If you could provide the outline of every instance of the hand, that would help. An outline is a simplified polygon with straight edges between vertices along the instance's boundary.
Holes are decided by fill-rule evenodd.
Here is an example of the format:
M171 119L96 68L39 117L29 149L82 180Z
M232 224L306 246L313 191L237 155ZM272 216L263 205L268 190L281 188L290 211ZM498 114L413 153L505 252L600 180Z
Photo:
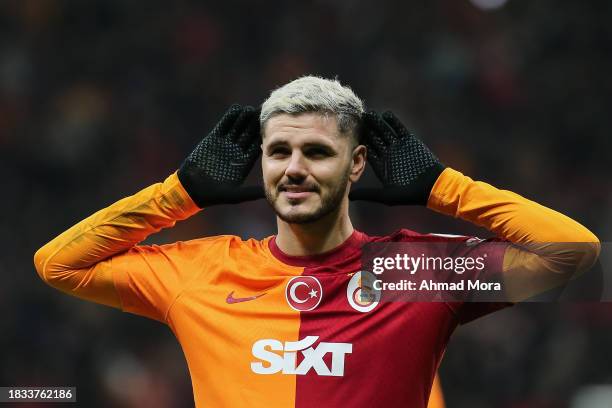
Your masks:
M433 185L445 167L433 153L417 138L409 132L406 128L392 112L388 111L381 115L375 112L363 113L363 142L368 149L368 160L377 176L383 184L383 188L376 188L358 189L350 192L349 199L354 200L361 200L379 202L388 205L426 205Z
M178 176L183 186L196 204L201 208L221 204L231 204L263 198L264 194L263 188L259 186L241 186L251 170L261 151L260 142L259 111L250 106L232 105L212 131L201 140L194 150L185 160L178 171Z

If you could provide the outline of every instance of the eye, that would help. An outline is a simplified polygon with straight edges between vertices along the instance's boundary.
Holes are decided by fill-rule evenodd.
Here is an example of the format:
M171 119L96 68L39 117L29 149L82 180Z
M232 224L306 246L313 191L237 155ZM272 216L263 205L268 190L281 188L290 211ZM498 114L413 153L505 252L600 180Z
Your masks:
M290 150L286 147L280 146L276 146L269 150L268 155L272 157L284 157L290 155Z
M333 154L327 149L322 147L311 147L306 150L305 153L306 156L316 159L320 159L324 158L329 157Z

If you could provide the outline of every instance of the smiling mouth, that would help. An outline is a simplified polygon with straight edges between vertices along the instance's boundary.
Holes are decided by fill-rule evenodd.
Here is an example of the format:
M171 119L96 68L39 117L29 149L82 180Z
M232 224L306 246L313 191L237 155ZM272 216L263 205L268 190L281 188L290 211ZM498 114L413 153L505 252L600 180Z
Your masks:
M293 201L297 201L305 199L312 194L316 192L316 188L309 186L290 186L292 185L286 186L279 186L279 193L284 195L288 200Z
M284 189L280 189L280 192L294 193L313 192L315 191L312 189L306 189L288 188L282 188Z
M287 200L292 201L297 201L302 200L308 198L312 193L313 195L313 191L282 191L281 194L284 194Z
M312 186L302 186L282 185L278 188L279 192L290 193L310 193L315 192L317 191L316 187Z

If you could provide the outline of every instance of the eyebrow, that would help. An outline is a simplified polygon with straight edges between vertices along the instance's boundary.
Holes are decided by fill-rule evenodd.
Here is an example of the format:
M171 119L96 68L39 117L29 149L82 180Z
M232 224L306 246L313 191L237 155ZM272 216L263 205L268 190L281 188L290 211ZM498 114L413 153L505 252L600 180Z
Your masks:
M328 149L332 151L336 151L333 146L327 143L321 142L307 142L301 147L303 148L307 148L316 147ZM276 141L275 141L268 145L266 148L268 150L278 146L285 146L289 144L286 139L281 139Z

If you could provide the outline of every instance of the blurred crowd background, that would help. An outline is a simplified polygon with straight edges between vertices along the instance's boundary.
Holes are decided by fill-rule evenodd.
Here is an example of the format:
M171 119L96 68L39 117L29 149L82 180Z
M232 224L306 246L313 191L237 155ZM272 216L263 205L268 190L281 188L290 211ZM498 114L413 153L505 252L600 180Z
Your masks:
M232 102L259 105L272 89L306 73L336 78L351 86L372 110L392 109L449 165L471 176L516 192L579 220L605 241L612 236L612 184L610 173L612 86L612 3L601 1L575 2L499 0L439 0L430 2L325 0L313 1L153 1L7 0L0 2L0 169L5 176L1 205L0 311L0 385L76 385L80 405L90 407L180 407L193 405L190 380L183 355L170 331L160 324L65 296L40 282L31 261L35 250L80 219L169 175ZM612 378L612 304L583 303L577 304L522 304L461 327L454 336L440 369L448 407L609 407ZM148 240L157 244L222 233L261 238L275 233L275 217L264 201L208 210ZM358 202L351 207L355 226L371 234L387 233L402 227L424 232L465 233L488 237L487 232L420 208L391 208ZM371 170L362 183L377 183ZM257 182L261 171L256 167L251 182Z

